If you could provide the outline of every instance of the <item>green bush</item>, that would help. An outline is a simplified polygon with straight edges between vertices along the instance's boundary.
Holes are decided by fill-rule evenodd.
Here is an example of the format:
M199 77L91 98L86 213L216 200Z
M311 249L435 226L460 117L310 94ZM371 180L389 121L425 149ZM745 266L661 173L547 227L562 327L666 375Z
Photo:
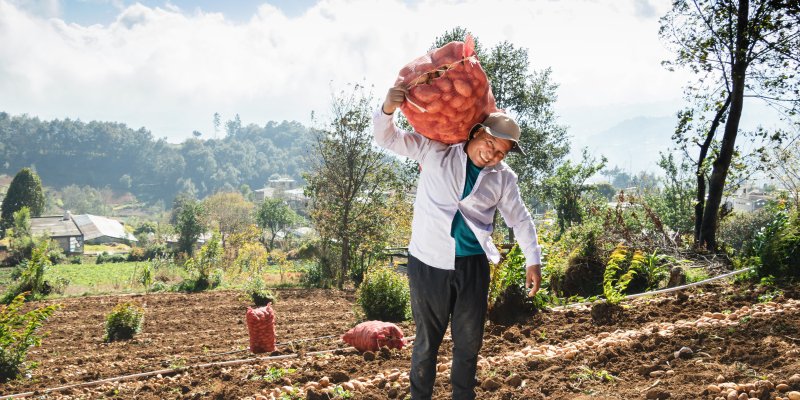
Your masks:
M753 212L736 212L728 216L721 221L718 232L718 239L732 249L736 255L745 257L755 255L755 249L757 238L760 232L775 219L777 214L781 212L774 207L769 206Z
M300 278L300 285L307 288L320 288L327 289L332 286L332 279L330 278L331 274L326 272L326 264L319 262L311 264L304 272Z
M46 271L52 264L47 256L48 246L48 241L40 241L33 250L30 260L23 264L25 269L20 269L20 275L12 287L11 286L3 297L1 302L4 304L9 304L20 294L24 292L28 292L27 299L34 298L46 294L44 276Z
M387 267L379 267L367 271L363 281L356 294L356 302L363 312L365 319L387 321L404 321L410 316L410 292L407 278Z
M794 212L783 221L778 223L781 225L775 227L774 233L765 235L761 249L761 265L756 265L756 272L758 277L772 276L779 280L783 280L789 278L800 278L800 213Z
M603 293L608 303L612 304L616 304L623 300L626 293L644 291L647 287L647 276L643 273L644 269L645 257L639 250L632 251L620 244L611 254L603 276Z
M61 305L52 305L33 309L23 314L21 309L25 300L25 293L20 293L5 307L0 306L0 383L17 378L26 368L26 359L28 348L41 345L42 335L37 334L37 331L43 324Z
M268 289L264 281L260 276L256 275L249 280L245 288L245 291L255 305L259 307L267 305L269 303L273 303L276 297L274 293Z
M69 263L72 264L82 264L82 260L81 256L77 255L75 255L69 259Z
M119 263L127 261L127 256L120 254L110 254L104 251L99 255L96 260L96 264L111 263Z
M106 316L105 329L105 333L104 341L111 342L121 340L128 340L133 338L133 336L141 331L144 320L144 309L140 306L134 303L121 303L116 305L110 314Z

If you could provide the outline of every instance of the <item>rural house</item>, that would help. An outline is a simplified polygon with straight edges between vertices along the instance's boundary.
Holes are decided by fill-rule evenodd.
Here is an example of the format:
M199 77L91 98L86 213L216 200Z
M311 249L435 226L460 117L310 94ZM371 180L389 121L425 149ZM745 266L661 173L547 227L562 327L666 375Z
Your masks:
M35 217L30 219L30 226L32 235L36 236L47 235L54 241L58 243L61 248L66 255L83 254L84 236L68 211L62 216L53 216Z
M88 214L77 215L72 217L75 223L83 234L85 242L89 244L121 243L136 242L137 240L132 234L126 231L122 223L118 221L104 217Z

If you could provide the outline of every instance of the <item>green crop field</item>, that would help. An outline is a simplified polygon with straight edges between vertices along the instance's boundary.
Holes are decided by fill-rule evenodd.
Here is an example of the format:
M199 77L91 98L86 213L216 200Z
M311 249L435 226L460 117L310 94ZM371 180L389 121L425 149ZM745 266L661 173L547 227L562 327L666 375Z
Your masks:
M144 267L149 262L121 262L123 263L83 264L58 264L47 269L44 279L52 283L67 283L63 290L63 294L52 294L50 297L144 292L144 287L139 283L137 278ZM262 276L268 286L289 285L296 285L299 281L300 276L306 268L307 261L289 263L283 272L283 280L277 266L271 265L263 270ZM154 281L164 282L166 287L173 285L188 277L189 273L184 268L177 266L171 266L154 272ZM243 287L247 282L249 274L230 270L225 273L221 289L237 289ZM14 268L0 268L0 294L13 283L11 275Z

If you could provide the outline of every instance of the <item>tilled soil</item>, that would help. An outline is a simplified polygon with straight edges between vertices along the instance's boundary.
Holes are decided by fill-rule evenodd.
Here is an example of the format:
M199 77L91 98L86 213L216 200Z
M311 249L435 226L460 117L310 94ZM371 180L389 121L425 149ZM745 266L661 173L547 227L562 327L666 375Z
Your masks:
M190 399L269 398L277 388L285 387L284 398L332 398L322 391L303 391L309 382L330 381L330 388L338 384L351 390L352 399L402 399L408 394L407 372L410 364L410 348L364 354L346 349L317 354L313 352L346 348L337 337L356 324L352 292L280 289L275 308L278 353L257 356L249 353L245 313L249 301L236 292L225 292L72 298L57 301L64 305L44 326L49 333L41 347L30 350L29 359L39 364L28 377L0 385L0 395L33 392L40 398L85 398ZM711 312L726 315L758 303L764 289L721 284L687 292L688 296L665 295L628 302L620 319L602 326L593 322L588 306L540 313L511 326L487 325L482 357L503 362L481 363L477 393L479 399L713 399L721 394L709 392L709 385L752 383L767 379L775 385L784 382L793 390L800 390L789 378L800 371L800 314L796 307L777 314L757 313L745 316L732 325L678 326L665 336L648 327L698 319ZM135 301L146 307L145 329L132 341L104 344L103 320L116 303ZM635 341L580 351L568 357L529 357L520 351L546 345L555 349L633 329ZM52 388L159 370L162 374L50 392ZM437 381L434 399L451 398L445 369ZM781 304L800 297L799 289L790 287L771 301ZM451 357L450 342L443 342L439 360L445 368ZM776 390L761 390L755 397L774 400L782 394ZM408 337L414 335L413 323L399 324ZM349 386L352 380L377 382L377 385ZM685 346L692 354L674 357ZM285 373L283 377L275 376L276 369ZM335 393L346 394L340 387Z

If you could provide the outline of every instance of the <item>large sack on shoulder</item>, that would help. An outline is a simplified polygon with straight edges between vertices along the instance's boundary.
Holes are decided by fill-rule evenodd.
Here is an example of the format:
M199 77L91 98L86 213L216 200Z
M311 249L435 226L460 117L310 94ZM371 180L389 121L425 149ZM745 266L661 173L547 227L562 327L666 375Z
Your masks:
M389 348L402 349L406 343L401 329L392 323L377 321L367 321L359 324L350 330L342 336L342 340L360 351L376 351L385 346Z
M250 350L254 353L262 353L275 351L275 336L274 325L275 315L270 303L265 306L254 309L250 307L247 308L246 319L249 336Z
M476 56L473 37L467 35L465 42L453 41L416 59L402 68L395 84L403 84L410 89L406 100L401 106L402 112L417 132L431 139L450 144L467 141L470 129L476 124L483 121L489 114L498 110L487 77Z

